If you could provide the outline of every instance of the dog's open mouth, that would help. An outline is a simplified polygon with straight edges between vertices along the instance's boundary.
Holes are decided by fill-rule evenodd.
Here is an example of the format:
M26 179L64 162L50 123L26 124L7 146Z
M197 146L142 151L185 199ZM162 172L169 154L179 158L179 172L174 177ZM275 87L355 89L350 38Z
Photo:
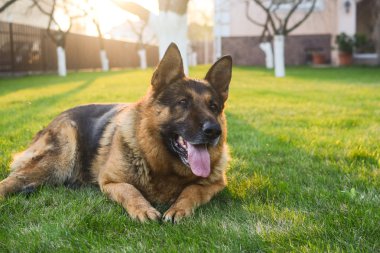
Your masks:
M207 144L192 144L184 139L183 137L177 136L173 141L173 146L175 150L179 155L183 163L187 165L196 176L204 177L208 177L210 173L210 155L207 148Z

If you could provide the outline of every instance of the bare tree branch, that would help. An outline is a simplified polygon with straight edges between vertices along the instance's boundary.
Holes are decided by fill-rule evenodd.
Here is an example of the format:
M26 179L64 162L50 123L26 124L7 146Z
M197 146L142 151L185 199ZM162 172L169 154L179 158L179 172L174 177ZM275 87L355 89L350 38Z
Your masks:
M182 15L187 12L187 7L189 0L158 0L159 4L159 10L162 11L166 12L171 11L180 15Z
M283 25L283 22L281 18L277 15L277 10L281 7L279 6L283 3L282 2L278 2L272 12L274 16L278 23L279 23L280 27Z
M262 42L266 42L271 40L272 35L268 26L269 18L268 20L268 16L263 30L259 40L260 44Z
M267 15L265 23L261 23L252 18L249 11L250 9L250 4L251 0L247 0L245 1L244 1L246 5L246 16L249 21L258 26L263 27L263 28L258 44L262 43L261 42L270 40L271 34L269 27L269 21L270 23L269 16Z
M146 21L148 20L150 15L150 11L146 9L140 5L136 3L131 2L127 2L120 0L112 0L112 2L119 6L121 8L133 14L138 16L141 19Z
M61 28L58 25L57 21L54 18L54 14L56 6L56 0L53 0L52 2L51 9L50 11L46 10L41 6L39 1L37 0L33 0L33 3L30 8L37 7L38 10L43 14L49 17L49 24L53 23L57 25L58 28ZM48 28L50 27L49 25Z
M268 23L270 24L272 29L275 34L277 34L278 30L277 29L274 21L271 14L271 9L273 5L273 1L271 1L271 3L269 7L265 7L264 3L260 0L253 0L254 2L264 10L268 18Z
M258 21L255 20L251 17L249 12L250 8L250 0L246 0L248 1L245 1L246 5L246 16L248 20L256 25L263 27L267 26L266 25L266 23L263 24L258 22Z
M286 35L288 34L300 26L311 14L314 11L317 0L313 0L311 6L305 16L294 25L290 28L288 28L289 22L293 15L299 7L305 0L296 0L292 5L288 13L282 19L277 13L277 11L281 6L285 2L272 0L266 1L270 4L267 7L263 0L246 0L246 15L248 20L257 25L263 27L263 31L261 36L266 36L264 35L272 30L274 34L279 34ZM254 1L266 14L267 18L266 22L263 24L253 19L249 14L249 1Z
M18 1L16 0L9 0L3 4L0 8L0 13L4 11L9 7L16 2Z
M140 28L136 27L136 24L129 20L128 19L128 23L129 23L131 27L133 32L137 35L138 39L138 44L140 48L145 48L145 45L148 44L147 41L144 40L144 32L148 24L148 23L143 21L143 22ZM152 37L151 40L153 39Z
M49 19L47 29L47 34L53 41L57 46L65 47L66 37L70 31L72 27L74 20L85 17L86 13L80 7L71 4L73 3L68 1L63 1L62 6L58 6L64 10L65 14L69 19L68 28L65 30L63 29L61 24L55 19L54 14L57 8L57 0L53 0L47 4L46 2L39 0L32 0L33 3L31 7L36 7L42 14L47 15ZM70 14L70 8L75 8L82 13L75 15ZM50 10L45 9L41 4L43 3L46 5L52 5ZM53 33L52 28L53 23L57 27L57 31Z
M49 19L47 27L47 33L51 40L58 46L60 45L59 41L57 41L57 39L51 31L51 27L52 23L57 23L55 19L54 18L54 14L56 5L56 1L54 0L50 11L47 11L40 6L40 4L35 0L33 0L34 4L39 10L41 12L49 17ZM60 29L59 25L58 28Z
M284 24L284 26L286 33L287 34L291 32L300 26L311 14L314 11L316 3L317 0L313 0L312 5L309 10L305 15L303 18L290 28L288 29L286 28L287 24Z
M86 6L88 9L86 9L82 6L78 6L78 10L79 8L83 13L83 15L89 18L90 18L96 29L98 34L98 38L101 51L102 50L106 49L105 48L104 38L100 25L98 18L95 14L95 9L93 5L88 1L90 0L84 0L84 4L85 2Z
M293 3L293 5L288 13L285 18L284 23L283 29L285 33L286 28L291 17L295 12L298 8L299 6L303 1L304 0L299 0L295 3Z

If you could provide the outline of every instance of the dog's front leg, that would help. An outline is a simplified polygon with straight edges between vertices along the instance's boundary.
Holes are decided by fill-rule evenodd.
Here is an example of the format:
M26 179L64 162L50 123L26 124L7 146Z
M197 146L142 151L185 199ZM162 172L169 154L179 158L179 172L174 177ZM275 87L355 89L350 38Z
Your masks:
M224 181L221 181L216 183L205 185L195 184L187 186L182 192L179 196L175 202L165 213L163 217L164 221L170 221L175 223L185 217L190 216L195 208L210 201L213 196L218 192L222 190L226 185Z
M149 220L158 220L162 215L154 208L151 205L143 196L138 189L136 189L133 185L126 183L111 183L113 182L101 185L102 191L106 194L113 200L120 204L126 209L128 213L133 219L137 219L142 222Z

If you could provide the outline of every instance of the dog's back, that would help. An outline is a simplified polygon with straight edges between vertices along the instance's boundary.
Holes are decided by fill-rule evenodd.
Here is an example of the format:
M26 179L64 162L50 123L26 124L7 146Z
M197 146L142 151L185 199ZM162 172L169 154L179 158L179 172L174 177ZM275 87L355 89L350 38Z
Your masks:
M23 152L15 156L9 177L0 182L0 197L25 189L43 184L84 183L88 182L97 183L105 194L123 206L131 216L142 221L158 219L161 215L150 203L174 203L164 215L165 220L176 221L191 214L194 207L208 202L212 196L224 188L226 184L225 171L227 166L228 154L226 140L227 132L224 111L224 104L227 99L232 67L232 59L228 56L220 58L209 70L204 80L189 79L184 75L181 56L177 47L172 43L152 77L152 88L143 99L133 105L119 104L95 104L76 107L62 113L43 130L38 133L30 146Z
M90 104L73 108L65 112L69 120L76 126L77 132L77 152L80 165L81 163L82 170L88 170L91 165L99 147L100 140L107 126L118 111L127 105L121 104ZM89 179L89 175L87 171L86 178Z
M6 195L8 191L18 191L26 188L35 187L43 183L63 184L86 183L92 181L90 168L99 147L100 140L107 126L121 109L127 106L126 104L90 104L72 108L62 113L45 128L37 134L29 148L20 154L15 155L14 159L11 165L11 176L8 180L11 187L6 187L7 183L3 182L0 191L0 195ZM24 173L28 173L28 177L22 176Z

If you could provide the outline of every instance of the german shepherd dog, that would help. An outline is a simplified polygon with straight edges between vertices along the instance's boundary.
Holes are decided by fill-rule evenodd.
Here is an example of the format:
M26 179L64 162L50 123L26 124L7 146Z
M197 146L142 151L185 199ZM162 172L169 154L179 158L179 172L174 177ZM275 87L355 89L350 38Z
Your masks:
M232 60L230 56L224 56L211 67L204 80L191 79L185 76L181 56L177 46L172 43L153 74L149 91L139 102L131 104L92 104L75 107L60 114L45 128L38 133L28 148L15 156L11 166L10 175L0 183L0 199L10 194L39 186L43 184L78 184L94 183L99 185L101 190L110 198L123 206L131 217L140 221L157 220L161 218L161 214L150 204L172 204L162 217L164 221L176 222L190 215L197 206L207 203L214 195L226 186L225 172L228 160L228 150L226 142L226 121L223 109L227 99L232 70Z

